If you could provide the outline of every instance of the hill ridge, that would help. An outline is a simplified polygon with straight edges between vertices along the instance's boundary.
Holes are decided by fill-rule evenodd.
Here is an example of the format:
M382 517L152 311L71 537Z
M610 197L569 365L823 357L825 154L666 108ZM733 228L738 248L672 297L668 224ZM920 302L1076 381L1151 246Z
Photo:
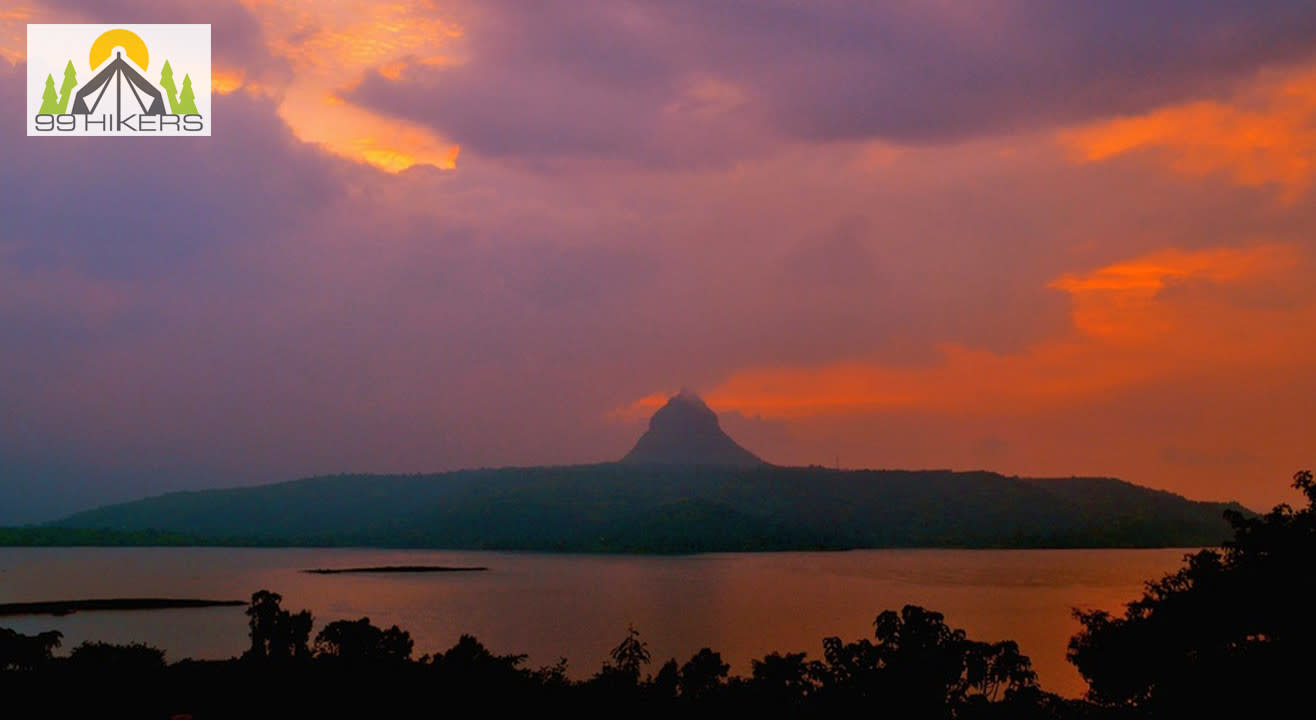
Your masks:
M332 545L617 552L675 552L922 547L1153 547L1214 545L1228 536L1223 510L1241 505L1203 502L1111 477L1023 478L986 471L844 470L815 467L640 464L615 463L460 470L429 474L348 473L313 476L266 485L171 493L81 512L45 526L47 530L92 530L186 536L203 545L220 539L240 544Z

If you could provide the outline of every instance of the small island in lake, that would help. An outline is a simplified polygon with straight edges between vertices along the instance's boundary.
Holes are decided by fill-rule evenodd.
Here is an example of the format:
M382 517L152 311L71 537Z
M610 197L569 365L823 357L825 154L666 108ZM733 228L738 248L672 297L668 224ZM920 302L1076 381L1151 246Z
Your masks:
M426 565L403 565L397 566L359 567L353 568L329 568L307 569L302 572L314 574L356 574L379 573L440 573L463 572L478 572L487 571L488 567L480 566L448 566Z
M246 605L246 601L222 600L157 598L111 598L100 599L7 603L0 603L0 616L37 615L51 615L62 616L81 611L101 611L146 610L238 606Z

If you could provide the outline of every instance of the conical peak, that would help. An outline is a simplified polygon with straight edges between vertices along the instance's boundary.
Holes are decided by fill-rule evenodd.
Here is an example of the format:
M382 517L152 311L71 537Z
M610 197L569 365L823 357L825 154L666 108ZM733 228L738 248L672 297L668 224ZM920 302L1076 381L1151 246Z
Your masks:
M676 395L669 399L669 402L674 401L681 401L706 407L706 404L696 391L687 386L683 386Z
M689 426L703 430L720 432L720 426L716 413L693 391L683 388L679 393L669 398L668 402L651 417L649 425L650 429L663 425L672 425Z
M641 463L724 465L745 466L763 464L761 460L740 446L722 430L716 413L695 393L687 388L675 395L651 417L648 430L622 461Z

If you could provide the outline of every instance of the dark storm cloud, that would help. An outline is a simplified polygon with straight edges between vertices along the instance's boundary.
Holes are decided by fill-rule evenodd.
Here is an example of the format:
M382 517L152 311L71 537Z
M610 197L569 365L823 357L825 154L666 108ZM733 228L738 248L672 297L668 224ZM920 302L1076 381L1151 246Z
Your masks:
M394 80L374 73L346 95L355 103L429 125L481 154L531 157L618 155L646 163L716 161L765 145L764 130L809 140L884 139L901 143L940 143L1140 110L1198 94L1217 92L1264 66L1311 57L1316 47L1316 7L1305 0L1234 2L1112 0L1108 2L858 3L835 0L757 0L753 2L633 1L573 2L485 2L466 17L469 63L443 67L418 64Z

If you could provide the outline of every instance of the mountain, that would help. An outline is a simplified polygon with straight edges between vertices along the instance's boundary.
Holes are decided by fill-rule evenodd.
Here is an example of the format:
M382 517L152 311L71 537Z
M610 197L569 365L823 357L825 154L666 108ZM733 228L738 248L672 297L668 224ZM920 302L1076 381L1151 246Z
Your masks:
M469 470L429 475L346 475L321 477L256 487L174 493L80 513L6 542L59 544L59 532L102 538L90 544L141 543L415 547L600 552L689 552L907 547L1188 547L1217 544L1230 534L1222 513L1228 505L1199 502L1109 478L1028 479L983 472L839 470L815 467L747 467L608 463L593 465Z
M639 439L633 449L623 457L622 462L629 464L714 465L738 467L751 467L765 464L762 460L742 447L721 429L717 416L697 395L688 390L682 390L652 416L648 429Z
M82 512L46 526L0 530L0 544L186 544L413 547L593 552L688 552L916 547L1191 547L1217 544L1231 534L1223 512L1241 506L1195 501L1110 478L1018 478L987 472L859 470L771 466L738 445L720 429L715 414L692 393L681 392L654 415L647 431L621 462L587 465L465 470L427 475L337 475L252 487L174 493Z

